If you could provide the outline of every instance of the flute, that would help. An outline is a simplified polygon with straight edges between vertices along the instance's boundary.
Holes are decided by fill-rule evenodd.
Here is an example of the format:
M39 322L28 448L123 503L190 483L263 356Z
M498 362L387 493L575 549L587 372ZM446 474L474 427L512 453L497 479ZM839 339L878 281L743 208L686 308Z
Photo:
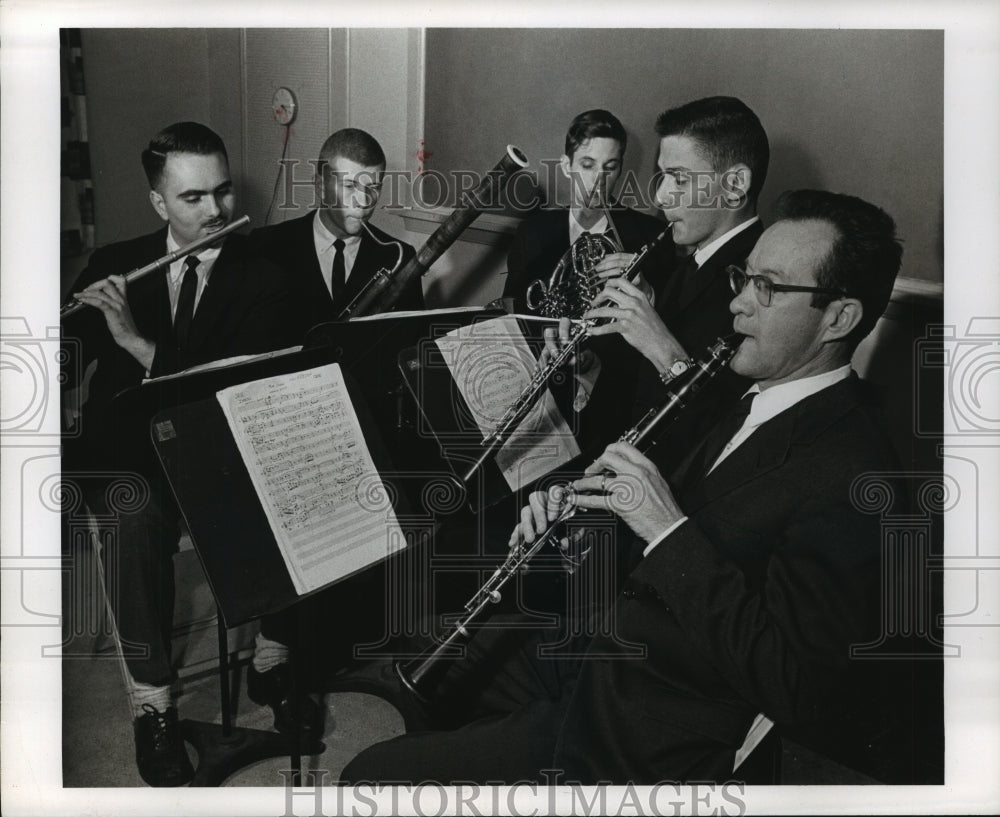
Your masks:
M228 234L250 222L249 216L244 216L219 230L165 255L149 264L126 273L124 277L126 284L131 283L161 268L169 266L173 262L209 245L215 243ZM74 298L60 308L60 320L75 314L88 306L88 305Z

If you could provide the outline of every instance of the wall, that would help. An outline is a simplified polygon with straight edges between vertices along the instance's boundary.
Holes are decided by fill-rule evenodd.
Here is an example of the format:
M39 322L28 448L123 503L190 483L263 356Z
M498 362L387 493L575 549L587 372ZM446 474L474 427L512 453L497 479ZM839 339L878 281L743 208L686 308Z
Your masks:
M95 209L95 237L98 246L142 234L158 227L162 223L147 202L148 186L138 158L153 133L172 122L184 120L210 121L210 97L208 39L205 29L128 30L84 29L82 33Z
M520 145L537 169L543 160L559 158L566 126L580 110L607 107L622 119L630 136L626 165L646 184L656 159L655 116L664 109L703 96L721 94L738 96L757 112L770 136L772 168L761 202L765 218L777 194L786 188L815 186L854 194L878 203L894 216L906 245L903 276L940 283L943 278L943 34L939 31L686 30L679 29L605 30L431 29L427 32L426 143L433 154L427 165L438 170L468 169L483 172L494 164L508 141Z
M713 93L739 95L758 112L772 140L772 167L761 205L766 218L777 192L792 186L819 186L853 193L882 204L897 220L906 245L903 275L921 282L942 282L943 35L936 31L677 30L305 29L84 29L98 245L154 229L160 222L145 203L147 190L137 156L157 127L187 117L207 122L226 140L242 209L256 226L263 223L277 175L285 130L269 116L273 90L285 84L296 93L301 111L289 132L286 158L299 161L295 180L307 180L325 135L348 124L372 131L386 148L390 169L415 171L418 140L426 141L428 168L484 172L495 164L508 142L522 146L535 168L560 155L566 125L576 113L590 107L609 107L623 119L631 137L626 164L645 183L656 159L655 115L664 107ZM500 219L491 235L463 236L435 264L423 280L429 305L484 303L501 293L509 224ZM374 222L419 248L441 218L419 221L380 210ZM280 188L271 223L303 213L312 199L308 186L298 186L287 203Z
M264 224L278 172L286 130L271 117L271 98L276 87L287 86L296 94L300 112L288 132L286 158L297 162L295 182L311 181L312 165L327 135L350 124L376 133L386 151L390 168L402 169L415 160L413 133L422 129L423 39L419 31L403 29L84 29L82 35L87 84L97 246L151 231L162 224L147 202L148 188L138 157L153 133L171 122L189 119L205 122L225 139L238 196L238 211L250 215L253 227ZM297 184L286 201L283 179L267 223L273 223L305 213L313 198L309 185ZM398 215L377 213L374 223L419 244L422 238L407 233ZM63 294L86 260L83 256L66 266Z

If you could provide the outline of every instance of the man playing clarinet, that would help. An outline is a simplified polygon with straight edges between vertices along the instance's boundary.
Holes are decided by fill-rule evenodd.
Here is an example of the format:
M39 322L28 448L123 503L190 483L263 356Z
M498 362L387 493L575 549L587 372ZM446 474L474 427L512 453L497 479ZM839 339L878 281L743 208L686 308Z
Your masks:
M732 329L744 337L730 368L753 382L740 404L702 438L685 462L665 466L658 450L650 458L628 443L614 443L571 485L531 495L511 544L533 543L570 502L578 508L611 510L628 526L615 546L635 549L632 569L612 606L604 611L617 625L585 642L554 644L550 635L484 628L438 686L426 691L459 728L410 734L367 748L344 769L343 782L382 781L616 783L652 784L664 781L724 781L743 774L736 766L746 736L771 721L780 729L816 729L821 741L846 724L859 743L878 711L878 692L869 662L852 659L851 646L878 642L882 622L881 521L858 504L853 492L858 476L891 472L895 461L880 411L849 363L859 341L872 330L888 302L902 255L892 219L880 209L855 197L805 189L782 197L775 222L756 243L745 266L730 266Z

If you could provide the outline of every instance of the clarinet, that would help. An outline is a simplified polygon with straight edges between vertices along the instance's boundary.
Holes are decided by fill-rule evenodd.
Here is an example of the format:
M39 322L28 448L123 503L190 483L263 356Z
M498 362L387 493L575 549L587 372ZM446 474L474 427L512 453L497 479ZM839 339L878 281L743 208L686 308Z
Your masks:
M578 351L592 327L609 323L613 319L589 319L572 324L570 340L546 366L537 370L527 385L505 412L492 432L483 439L484 450L461 478L467 484L485 462L507 441L530 411L553 377ZM634 281L651 252L663 242L669 234L672 225L668 224L666 228L650 242L643 246L632 260L622 271L621 277L630 282ZM611 302L606 300L600 306L606 306Z
M564 523L576 513L574 503L564 501L556 517L529 547L520 542L484 584L465 605L465 615L455 625L447 637L431 646L420 655L405 663L396 661L395 671L402 682L417 698L426 703L445 659L453 657L452 648L471 639L468 627L491 605L501 602L503 587L519 573L544 546L561 538ZM735 334L719 339L708 350L705 356L676 380L666 399L660 406L650 409L638 423L618 439L639 447L651 442L651 435L675 417L687 404L690 397L727 365L736 352L744 336ZM572 492L568 485L563 490L563 497L571 496Z

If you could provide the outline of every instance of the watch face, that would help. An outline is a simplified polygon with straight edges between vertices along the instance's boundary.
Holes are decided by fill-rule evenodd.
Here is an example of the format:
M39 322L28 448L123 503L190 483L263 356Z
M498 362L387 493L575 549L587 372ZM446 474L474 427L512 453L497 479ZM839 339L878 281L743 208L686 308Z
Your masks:
M689 367L688 361L678 360L673 363L670 368L670 373L676 377L685 372Z

